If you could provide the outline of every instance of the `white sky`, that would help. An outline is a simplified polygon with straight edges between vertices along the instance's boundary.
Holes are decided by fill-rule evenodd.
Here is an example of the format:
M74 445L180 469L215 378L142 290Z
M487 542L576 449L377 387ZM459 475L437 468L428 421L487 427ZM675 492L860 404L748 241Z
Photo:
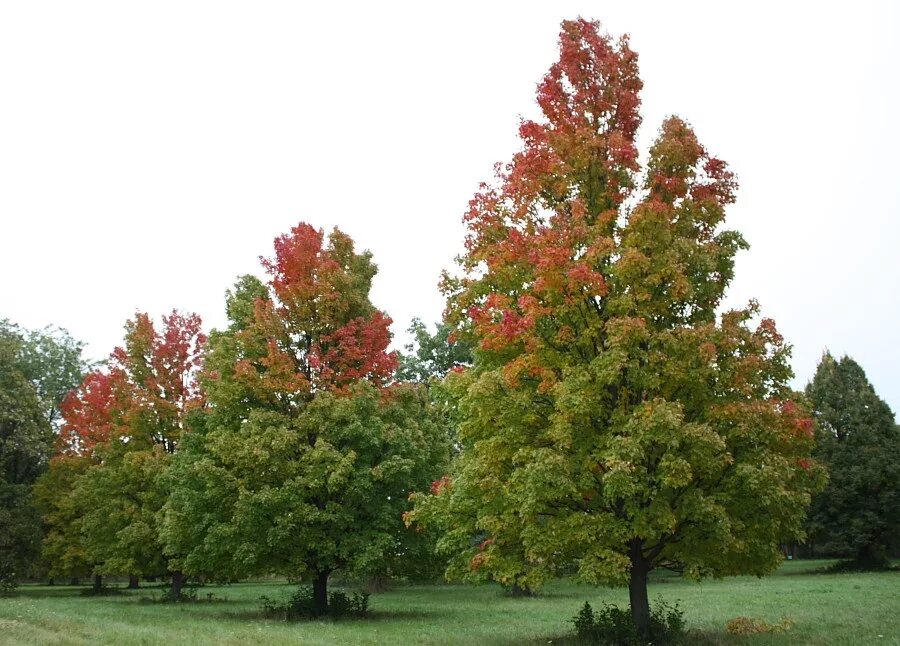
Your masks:
M137 308L158 315L174 307L200 313L208 327L223 324L223 293L239 273L260 273L257 256L270 254L272 239L302 219L325 229L337 225L372 252L380 268L372 299L392 316L399 344L412 316L434 321L442 310L437 277L462 247L461 216L478 183L517 148L517 116L534 116L534 86L555 57L559 21L579 15L602 20L612 33L630 32L644 78L642 143L646 147L664 116L674 112L691 121L707 148L733 165L742 187L729 221L753 246L739 257L731 302L738 305L754 295L793 345L798 387L807 383L824 348L855 357L895 411L899 410L900 184L900 11L890 3L569 2L383 3L221 2L29 2L0 3L0 314L30 328L55 323L88 342L90 355L103 358L121 339L123 323Z

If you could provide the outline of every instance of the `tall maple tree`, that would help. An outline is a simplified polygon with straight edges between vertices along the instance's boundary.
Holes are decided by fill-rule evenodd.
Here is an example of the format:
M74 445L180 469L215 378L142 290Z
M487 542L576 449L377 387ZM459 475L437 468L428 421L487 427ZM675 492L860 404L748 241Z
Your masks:
M735 252L747 246L739 234L723 227L726 206L733 202L737 182L725 163L707 152L685 120L666 118L641 170L635 136L641 121L637 57L625 37L613 40L594 23L582 19L562 22L559 56L538 86L537 101L544 119L520 123L521 148L472 199L464 219L467 230L459 274L444 278L449 320L477 344L475 366L447 380L459 399L461 452L453 474L420 496L410 521L449 525L440 547L455 555L448 572L480 572L534 586L573 562L584 580L629 585L632 616L640 631L648 629L647 574L656 567L676 564L689 576L771 572L780 561L779 540L801 534L805 510L821 472L810 456L813 423L789 398L789 350L770 319L760 318L757 304L716 315L733 273ZM472 520L455 526L454 517Z
M370 303L369 292L376 269L369 252L357 253L350 237L336 229L328 234L302 223L275 240L273 257L261 259L270 279L267 285L252 277L243 276L225 298L230 327L212 333L202 379L211 404L199 431L188 436L170 471L174 489L166 507L163 533L168 554L179 557L185 571L211 573L230 580L253 574L276 573L311 579L317 612L328 611L327 579L336 570L364 573L378 571L387 557L398 551L409 491L423 486L446 468L447 436L429 412L429 403L420 388L390 384L397 366L395 353L388 351L390 319Z

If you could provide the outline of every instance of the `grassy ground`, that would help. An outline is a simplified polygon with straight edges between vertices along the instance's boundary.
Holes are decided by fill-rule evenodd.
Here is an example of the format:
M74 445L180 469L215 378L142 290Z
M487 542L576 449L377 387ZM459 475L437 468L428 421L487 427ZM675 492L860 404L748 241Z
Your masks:
M0 599L0 644L241 644L467 644L559 644L572 630L568 620L586 599L594 605L602 600L625 604L627 591L592 588L563 581L550 586L537 598L513 599L502 597L497 588L443 585L402 587L371 597L372 617L364 620L324 621L288 624L265 620L258 614L258 597L287 595L290 587L276 583L202 587L198 593L202 599L209 593L225 600L174 605L148 602L147 598L159 595L159 589L148 588L110 597L83 597L77 588L62 586L23 586L15 597ZM787 563L776 574L763 580L745 576L696 584L661 576L650 586L651 601L660 596L669 601L679 600L692 635L691 643L726 644L900 644L900 572L857 574L822 574L815 571L825 563L808 561ZM789 633L778 635L731 636L724 632L725 621L741 614L774 622L786 614L797 623Z

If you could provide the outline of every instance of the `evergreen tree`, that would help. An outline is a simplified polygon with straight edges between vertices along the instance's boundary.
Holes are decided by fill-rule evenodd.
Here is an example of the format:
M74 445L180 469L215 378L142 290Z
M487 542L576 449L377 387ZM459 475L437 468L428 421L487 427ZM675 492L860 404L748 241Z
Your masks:
M874 568L886 566L890 548L897 546L900 535L900 434L891 409L876 393L860 365L847 355L837 361L826 352L805 392L813 407L818 428L815 455L827 468L830 476L827 488L814 498L808 522L809 533L817 550L830 555L850 558L857 568Z

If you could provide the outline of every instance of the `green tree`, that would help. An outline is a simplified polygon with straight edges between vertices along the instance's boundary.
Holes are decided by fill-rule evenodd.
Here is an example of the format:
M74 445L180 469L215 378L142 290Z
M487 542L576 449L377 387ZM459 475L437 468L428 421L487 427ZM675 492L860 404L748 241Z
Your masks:
M860 365L847 355L837 361L826 352L805 391L815 412L818 429L815 455L829 470L829 481L826 489L814 498L809 516L809 533L817 548L827 554L852 558L854 567L874 568L887 566L889 549L896 546L900 533L900 435L890 408L876 393Z
M0 320L0 334L7 336L16 336L21 340L18 355L18 364L22 373L35 387L46 417L49 423L56 427L60 421L61 405L66 395L79 384L92 365L82 357L84 343L75 339L63 328L50 326L37 330L25 330L7 320Z
M349 237L335 229L326 240L323 233L303 223L275 241L275 258L263 262L271 279L264 293L258 280L242 277L227 297L229 329L211 334L203 381L210 405L201 428L186 437L172 467L173 491L166 506L163 533L167 553L189 573L212 573L221 578L236 579L252 574L275 573L311 579L318 613L328 612L328 577L335 571L365 575L380 571L384 562L401 550L402 513L409 508L408 494L438 476L447 456L446 435L428 412L429 403L421 389L404 385L387 386L396 368L396 357L387 351L390 320L372 305L368 296L375 267L368 252L356 253Z
M402 381L427 384L443 379L452 369L470 365L473 360L472 347L466 340L454 338L452 326L444 322L437 322L434 334L430 333L427 326L418 318L414 318L408 330L412 337L412 341L404 346L406 352L400 354L397 378Z
M806 509L820 472L810 457L813 424L789 398L789 350L770 319L759 319L757 305L717 314L733 272L735 253L746 246L739 234L723 227L726 206L734 200L735 181L724 162L708 154L686 122L673 116L664 121L642 173L634 137L640 122L638 61L626 38L614 41L594 23L577 19L562 23L559 57L539 85L537 98L544 119L520 124L523 147L471 201L460 274L444 278L450 321L477 344L474 367L448 380L459 404L461 452L453 476L433 494L420 494L411 521L447 526L442 547L456 552L448 573L483 572L499 578L519 577L532 588L573 563L583 581L629 585L632 619L644 635L650 625L646 575L656 567L677 564L690 577L770 573L781 561L780 539L801 534ZM457 527L456 517L475 519Z
M36 508L40 511L44 533L41 545L41 555L49 577L68 577L74 579L91 575L94 565L90 560L84 544L82 529L82 519L88 510L87 503L78 493L76 486L78 479L90 468L92 461L89 456L73 455L57 455L50 462L49 468L36 482L33 489Z
M38 554L41 532L40 517L33 503L30 487L45 468L50 455L53 435L43 407L34 386L23 372L21 363L22 341L19 336L0 328L0 588L11 588L19 579L30 574Z

